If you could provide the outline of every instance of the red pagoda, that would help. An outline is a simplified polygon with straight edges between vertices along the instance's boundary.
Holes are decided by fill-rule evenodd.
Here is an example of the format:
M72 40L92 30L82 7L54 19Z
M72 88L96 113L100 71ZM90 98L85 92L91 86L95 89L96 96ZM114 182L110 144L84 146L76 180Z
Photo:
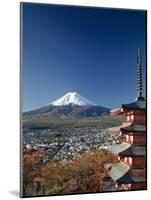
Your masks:
M118 134L119 138L121 138L121 142L119 144L115 144L108 146L108 149L118 156L119 163L111 164L106 164L105 167L107 170L109 175L116 184L117 189L126 190L133 190L146 189L146 131L146 103L145 99L142 95L142 60L141 51L142 50L138 49L137 60L137 97L135 101L131 103L127 104L122 104L120 108L115 109L111 111L111 115L125 115L126 119L121 126L110 128L110 131L115 134Z

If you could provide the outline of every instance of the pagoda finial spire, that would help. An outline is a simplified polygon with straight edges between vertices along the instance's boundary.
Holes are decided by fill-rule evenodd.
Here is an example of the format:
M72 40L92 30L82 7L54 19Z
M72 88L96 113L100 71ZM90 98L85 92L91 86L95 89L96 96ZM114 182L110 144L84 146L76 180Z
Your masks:
M141 50L142 49L138 48L137 55L137 96L136 100L140 101L138 100L144 100L144 97L142 95L142 86L143 88L142 79L142 61Z

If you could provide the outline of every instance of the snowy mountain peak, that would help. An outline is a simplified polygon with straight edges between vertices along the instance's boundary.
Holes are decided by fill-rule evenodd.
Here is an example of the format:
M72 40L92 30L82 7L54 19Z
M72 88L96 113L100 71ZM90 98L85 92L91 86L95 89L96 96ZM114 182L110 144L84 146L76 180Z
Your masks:
M88 105L96 105L96 104L83 97L79 94L76 92L69 92L57 100L52 102L51 104L50 102L51 105L56 106L61 106L66 105L73 104L81 106Z

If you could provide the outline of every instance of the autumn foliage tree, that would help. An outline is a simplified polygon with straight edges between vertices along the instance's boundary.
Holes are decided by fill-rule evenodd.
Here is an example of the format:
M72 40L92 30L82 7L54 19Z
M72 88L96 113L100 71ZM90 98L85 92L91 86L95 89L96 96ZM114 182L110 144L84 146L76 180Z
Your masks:
M59 162L55 162L52 160L45 164L39 166L38 164L41 159L45 156L43 152L29 152L26 150L24 157L24 186L25 188L30 184L36 185L36 188L39 195L63 194L75 193L98 192L103 190L103 184L102 186L103 179L106 175L106 171L103 164L109 163L113 163L117 162L117 158L111 153L105 150L100 150L90 151L83 154L77 157L76 159L68 161L65 165Z
M103 151L96 150L98 151L92 151L84 154L68 164L67 164L68 174L72 180L76 180L77 186L77 188L73 191L68 191L69 193L72 192L84 193L87 192L97 192L102 191L102 183L103 179L106 175L106 171L104 167L104 164L111 162L113 163L118 161L117 160L116 157L112 156L114 155L107 151Z
M56 163L52 161L50 162L45 166L41 169L41 177L43 177L43 179L46 185L49 185L50 191L51 192L47 194L57 193L62 193L60 194L71 193L76 193L95 192L102 191L102 183L103 179L106 175L106 171L104 167L104 164L111 162L113 163L117 161L116 157L108 151L99 150L97 151L92 151L85 153L73 160L63 165L59 163ZM55 190L51 190L54 186Z
M25 195L26 187L29 185L33 185L35 180L35 178L39 177L41 176L40 171L38 168L39 168L39 164L40 160L42 160L46 155L45 153L41 151L31 150L30 150L26 148L24 148L23 151L23 192Z

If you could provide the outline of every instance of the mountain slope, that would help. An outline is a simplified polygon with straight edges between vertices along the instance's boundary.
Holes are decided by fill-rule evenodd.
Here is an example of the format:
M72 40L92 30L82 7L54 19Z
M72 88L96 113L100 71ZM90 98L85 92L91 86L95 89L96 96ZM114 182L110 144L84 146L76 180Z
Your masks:
M45 117L52 118L50 117L61 118L72 118L89 117L93 117L106 115L110 113L110 109L97 105L75 92L71 92L69 93L68 93L59 99L41 108L31 111L23 113L23 116L24 118L29 117Z
M60 118L71 117L89 117L100 116L104 115L109 114L110 110L110 109L102 107L103 106L82 106L74 105L70 104L72 105L58 106L51 106L53 105L48 106L32 111L26 112L24 113L24 117L31 116L39 116L56 117Z

